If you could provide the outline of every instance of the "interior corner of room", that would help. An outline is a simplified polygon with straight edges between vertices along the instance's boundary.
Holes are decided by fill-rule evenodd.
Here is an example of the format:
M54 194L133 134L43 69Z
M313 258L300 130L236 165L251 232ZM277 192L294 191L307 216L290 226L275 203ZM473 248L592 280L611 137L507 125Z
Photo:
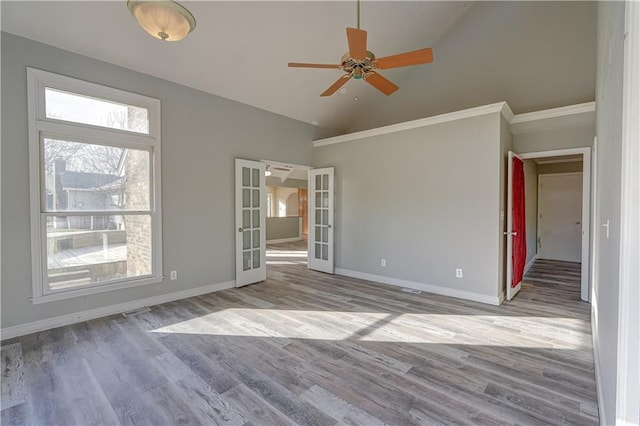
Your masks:
M6 397L2 419L77 420L87 412L61 409L80 390L100 388L98 401L116 409L98 410L105 423L124 423L127 411L116 408L120 391L134 404L170 405L145 420L177 423L220 402L218 415L239 423L463 423L484 419L498 423L563 423L630 425L640 422L638 286L639 222L640 5L636 2L357 2L357 29L347 19L356 13L356 2L187 2L190 27L183 41L169 42L161 33L146 35L132 15L134 2L72 2L2 2L1 63L2 349L12 361L24 350L24 363L52 386L38 393L36 377ZM117 106L98 122L77 122L46 109L57 96L78 99ZM418 66L384 70L385 55L401 51L425 55L425 45L434 47ZM59 388L49 411L28 401ZM472 379L451 394L443 386L465 371ZM339 65L305 64L325 70L301 70L299 60L344 61ZM137 338L141 343L120 359L112 351ZM104 22L122 29L104 41ZM84 359L98 347L112 355ZM521 356L532 363L529 369L511 360ZM409 400L416 404L412 410L398 409ZM311 372L307 359L321 359ZM145 373L126 370L128 361ZM262 415L245 407L264 407ZM416 396L412 388L431 390Z

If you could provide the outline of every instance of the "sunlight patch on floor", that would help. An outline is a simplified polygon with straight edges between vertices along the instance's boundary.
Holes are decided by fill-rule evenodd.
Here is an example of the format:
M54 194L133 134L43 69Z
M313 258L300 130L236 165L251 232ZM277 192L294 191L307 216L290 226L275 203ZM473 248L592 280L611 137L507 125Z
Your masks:
M233 308L229 308L220 311L155 329L153 332L162 333L200 334L228 336L284 338L330 340L343 340L348 339L375 342L385 342L496 346L559 349L583 349L592 345L585 331L590 327L588 321L572 318L557 318L526 316L473 315L350 312ZM576 331L567 332L566 327Z

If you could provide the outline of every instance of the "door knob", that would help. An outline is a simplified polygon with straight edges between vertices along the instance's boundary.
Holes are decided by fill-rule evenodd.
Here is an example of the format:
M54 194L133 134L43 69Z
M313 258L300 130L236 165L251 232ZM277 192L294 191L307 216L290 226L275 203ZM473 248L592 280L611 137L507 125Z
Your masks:
M326 226L329 228L333 228L332 227L330 224Z
M242 233L243 232L243 228L238 228L238 232Z

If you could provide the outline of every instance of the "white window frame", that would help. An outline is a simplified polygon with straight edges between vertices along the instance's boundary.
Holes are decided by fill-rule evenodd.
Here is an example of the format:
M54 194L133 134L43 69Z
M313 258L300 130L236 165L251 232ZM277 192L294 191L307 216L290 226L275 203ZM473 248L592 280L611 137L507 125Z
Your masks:
M30 194L32 282L33 296L31 300L35 304L143 285L163 282L162 261L161 176L161 151L160 100L32 68L27 68ZM152 245L151 274L143 276L90 284L68 289L51 290L48 285L46 227L47 213L43 201L44 184L41 163L41 139L55 137L74 141L150 151L150 202L149 211L140 212L150 216ZM147 109L149 122L149 134L67 121L46 117L45 102L45 87ZM62 212L61 216L77 214L75 212ZM77 212L86 216L90 211Z

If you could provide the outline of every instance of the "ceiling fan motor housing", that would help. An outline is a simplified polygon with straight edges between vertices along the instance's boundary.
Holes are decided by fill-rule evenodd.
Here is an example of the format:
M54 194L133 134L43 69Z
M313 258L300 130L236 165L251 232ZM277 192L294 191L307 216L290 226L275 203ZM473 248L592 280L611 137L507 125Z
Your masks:
M362 60L355 59L351 57L349 52L345 53L342 57L341 62L343 70L347 73L351 74L354 79L361 79L366 73L371 71L375 69L374 61L376 56L371 52L367 50L366 58Z

